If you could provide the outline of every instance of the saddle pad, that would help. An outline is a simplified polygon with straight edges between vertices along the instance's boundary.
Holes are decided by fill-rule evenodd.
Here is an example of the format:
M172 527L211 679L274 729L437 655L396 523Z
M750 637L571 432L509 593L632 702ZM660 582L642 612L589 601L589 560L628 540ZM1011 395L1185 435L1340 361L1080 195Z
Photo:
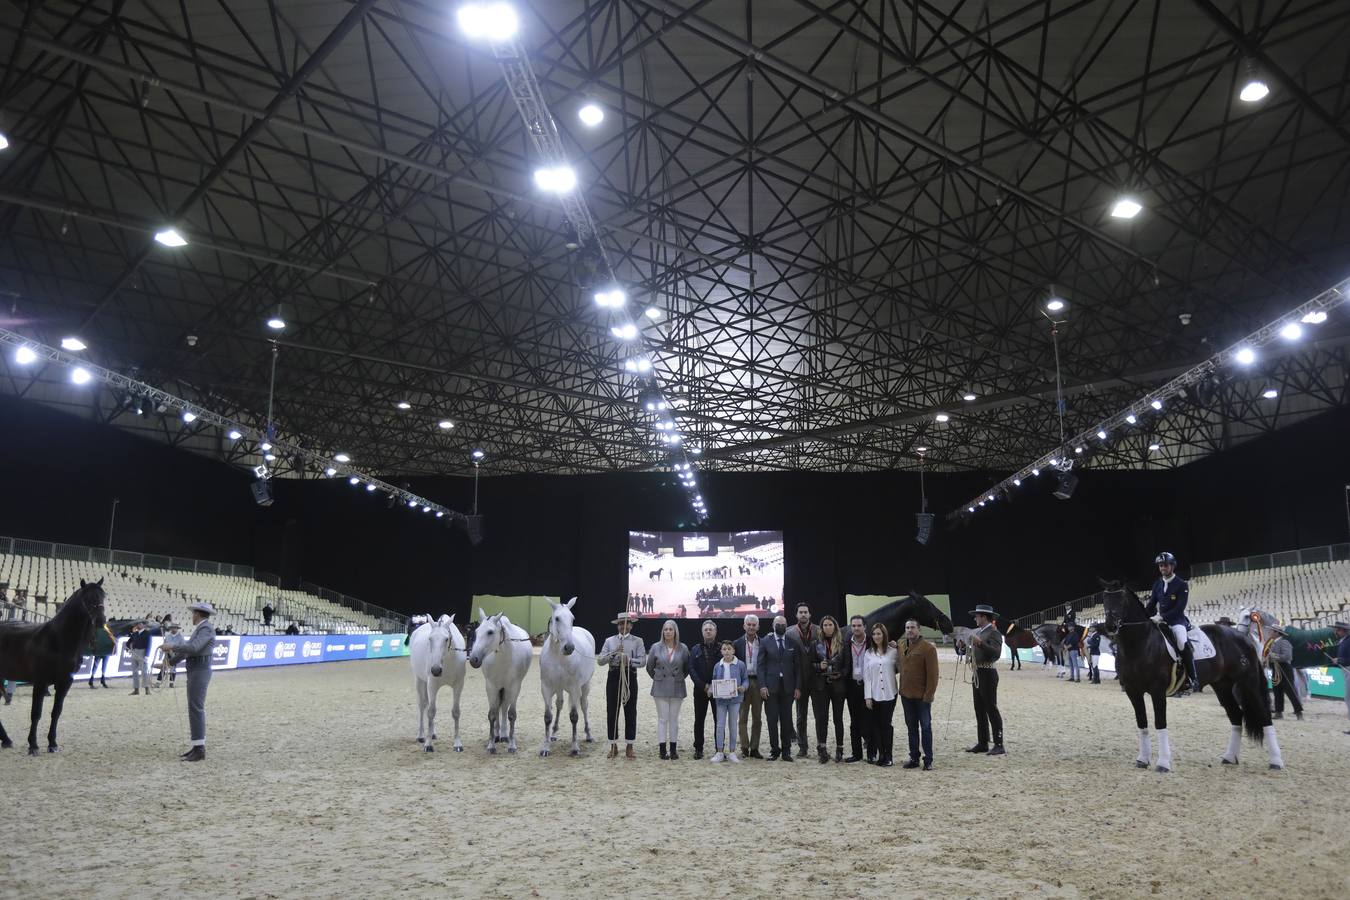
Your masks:
M1211 640L1199 627L1192 625L1188 633L1188 641L1192 647L1194 659L1198 661L1212 658L1216 656L1216 650Z

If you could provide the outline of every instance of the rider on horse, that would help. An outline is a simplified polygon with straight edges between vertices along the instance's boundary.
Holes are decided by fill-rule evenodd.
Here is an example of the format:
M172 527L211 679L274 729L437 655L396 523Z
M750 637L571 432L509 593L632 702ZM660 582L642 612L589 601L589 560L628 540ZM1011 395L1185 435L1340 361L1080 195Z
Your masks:
M1188 582L1175 574L1176 558L1171 552L1161 552L1155 560L1160 576L1153 587L1151 597L1145 612L1157 622L1165 623L1171 630L1182 656L1188 683L1182 695L1198 690L1199 686L1193 653L1188 641L1187 634L1190 624L1185 614L1189 590Z

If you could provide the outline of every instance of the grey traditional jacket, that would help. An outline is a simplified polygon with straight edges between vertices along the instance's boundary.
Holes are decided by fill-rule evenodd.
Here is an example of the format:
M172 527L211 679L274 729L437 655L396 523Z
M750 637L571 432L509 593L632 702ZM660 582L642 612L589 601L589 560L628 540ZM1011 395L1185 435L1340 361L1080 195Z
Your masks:
M175 654L186 659L186 668L190 671L196 669L211 669L212 651L215 641L215 634L214 629L209 619L204 619L196 625L187 641Z
M629 662L631 666L642 666L645 660L644 644L641 638L631 633L623 636L616 634L607 638L597 659L599 664L608 666L613 669L618 669L621 665L620 653L625 651L629 656Z
M690 652L687 646L681 642L672 652L664 643L656 643L649 651L646 658L646 670L653 680L650 696L665 698L682 698L686 696L686 682L689 671Z

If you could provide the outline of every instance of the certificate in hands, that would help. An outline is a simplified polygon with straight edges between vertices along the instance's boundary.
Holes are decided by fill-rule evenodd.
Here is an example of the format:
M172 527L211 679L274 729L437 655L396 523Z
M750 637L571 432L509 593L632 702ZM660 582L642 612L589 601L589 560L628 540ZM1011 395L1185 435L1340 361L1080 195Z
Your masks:
M715 679L711 681L714 699L735 699L738 695L736 679L732 678L726 679Z

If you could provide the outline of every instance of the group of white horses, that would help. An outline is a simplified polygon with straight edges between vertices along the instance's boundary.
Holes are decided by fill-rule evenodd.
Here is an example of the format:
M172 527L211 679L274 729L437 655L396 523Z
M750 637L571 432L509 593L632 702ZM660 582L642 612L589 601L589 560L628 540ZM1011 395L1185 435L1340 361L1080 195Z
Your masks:
M459 729L460 699L467 672L466 664L482 671L488 703L489 735L485 750L495 755L498 743L506 743L507 753L516 753L516 702L533 656L529 633L502 614L489 616L480 608L480 623L471 649L454 623L454 615L414 617L413 622L419 623L409 639L410 657L419 712L418 739L428 753L434 750L437 691L446 684L453 690L454 751L463 752ZM540 677L544 708L544 738L538 755L549 756L551 742L556 741L566 694L572 726L571 756L580 755L577 722L582 719L586 743L593 742L588 713L589 690L596 663L595 637L586 628L574 627L574 597L565 604L550 602L551 610L547 634L540 655Z

